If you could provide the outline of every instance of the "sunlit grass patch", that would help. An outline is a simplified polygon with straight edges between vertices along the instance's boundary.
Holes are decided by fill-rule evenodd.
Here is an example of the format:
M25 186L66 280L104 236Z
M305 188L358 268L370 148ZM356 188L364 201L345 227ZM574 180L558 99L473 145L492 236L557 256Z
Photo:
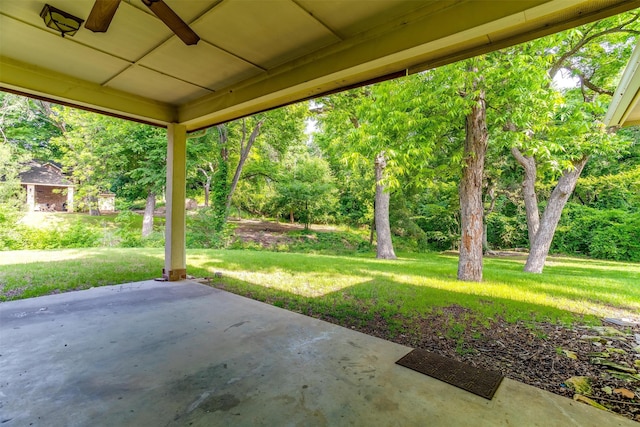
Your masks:
M118 284L149 279L161 276L164 253L162 249L129 249L107 248L93 248L89 249L74 249L0 252L0 301L22 298L26 298L99 286Z
M486 280L481 283L457 281L456 276L457 258L435 254L406 255L398 260L376 260L366 256L337 256L225 251L216 253L217 269L224 273L224 279L216 281L222 286L235 292L265 300L278 299L280 305L295 306L324 304L313 299L356 301L372 310L409 316L414 316L430 312L435 308L458 304L492 317L500 316L510 320L527 319L547 319L566 322L583 315L610 315L620 310L634 312L640 305L640 293L632 286L637 266L625 270L625 264L606 262L602 271L595 267L580 275L572 274L565 278L565 273L590 261L562 259L562 266L548 267L544 275L533 275L522 272L522 261L509 259L487 260L485 267Z
M63 250L30 250L8 251L0 252L0 265L7 265L60 261L66 261L86 258L91 255L91 250L87 249L67 249Z

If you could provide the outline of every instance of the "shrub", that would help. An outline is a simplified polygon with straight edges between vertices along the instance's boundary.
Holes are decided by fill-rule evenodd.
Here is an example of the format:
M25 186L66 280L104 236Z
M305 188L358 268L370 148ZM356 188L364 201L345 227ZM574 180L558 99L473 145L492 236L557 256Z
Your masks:
M528 246L528 232L526 219L524 215L512 216L507 216L494 212L487 217L487 240L491 246L500 249L504 249Z
M287 233L293 240L288 246L287 250L295 252L317 252L340 253L347 253L367 251L371 249L367 239L358 234L346 231L331 231L317 232L304 230Z
M103 237L101 231L80 221L77 221L66 227L45 228L43 229L24 226L20 226L16 228L16 234L20 236L13 239L14 245L9 249L46 249L100 247Z
M452 214L449 205L429 204L424 204L420 206L420 216L414 217L415 224L419 226L424 233L424 237L421 246L425 246L434 250L446 250L454 248L460 238L459 231L459 221L457 215Z
M163 247L165 243L165 236L164 232L155 231L148 236L142 238L141 243L142 247L149 248L154 248Z
M348 224L354 226L369 225L373 217L373 207L370 201L364 198L362 194L355 191L344 191L339 194L336 209L337 209L336 216L337 222Z
M617 209L600 210L575 204L568 204L562 217L552 244L552 251L572 254L577 253L597 258L626 261L640 261L640 212L632 213Z
M116 235L118 239L118 246L123 247L142 247L142 240L141 231L137 224L139 215L129 210L123 210L115 217L115 222L117 226Z
M640 213L633 215L629 215L622 223L612 224L604 229L598 230L593 233L593 237L589 245L589 255L595 258L609 259L623 261L640 261Z
M22 236L20 232L18 227L13 223L10 227L9 224L3 224L0 219L0 251L9 250L17 250L23 248Z
M198 210L194 215L187 217L187 229L186 244L188 248L222 248L227 246L231 241L233 226L224 222L224 217L222 219L219 211L210 207L206 207Z
M70 228L59 230L60 236L59 240L60 248L75 248L98 247L102 239L102 235L101 231L87 225L79 221L72 224Z

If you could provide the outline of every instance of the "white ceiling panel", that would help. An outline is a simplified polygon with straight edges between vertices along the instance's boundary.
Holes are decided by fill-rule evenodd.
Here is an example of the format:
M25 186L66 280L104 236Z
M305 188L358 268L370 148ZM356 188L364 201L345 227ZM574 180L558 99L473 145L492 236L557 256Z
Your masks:
M173 34L164 23L151 13L141 0L126 0L121 3L106 33L94 33L82 26L75 36L69 38L72 42L82 44L129 61L134 62L170 38L175 38ZM0 13L55 34L55 31L45 27L42 19L39 15L46 1L50 4L81 19L86 20L95 0L0 0ZM196 1L198 13L202 13L202 8L207 6L211 1Z
M224 0L164 0L165 3L178 14L181 19L187 23L190 24L197 18L213 8L215 6ZM154 15L147 6L143 4L141 0L123 0L131 5L145 12Z
M383 25L408 13L416 10L416 5L420 8L436 5L439 7L446 7L455 1L448 0L424 0L419 3L414 0L395 0L391 2L376 0L299 0L297 3L341 37L347 38Z
M132 66L107 83L106 86L115 89L167 103L173 105L177 105L210 93L210 91L141 66Z
M215 90L261 73L261 69L237 58L203 41L194 46L185 46L178 38L174 38L139 61L139 64L209 89Z
M37 64L41 67L69 75L69 76L100 84L104 82L127 67L129 63L125 61L71 41L69 37L63 38L58 34L22 23L6 16L0 14L0 54L27 63Z
M261 67L269 69L339 41L338 37L293 2L288 0L261 1L257 0L224 1L193 25L193 29L205 40L233 54L249 61Z
M43 21L39 15L41 11L46 3L80 18L85 20L94 2L93 0L0 0L0 13L9 15L28 23L40 25Z
M119 7L106 33L95 33L83 27L73 38L77 42L93 46L95 48L133 62L157 47L162 41L173 37L173 33L157 18L134 7L124 1ZM86 11L85 20L90 12Z

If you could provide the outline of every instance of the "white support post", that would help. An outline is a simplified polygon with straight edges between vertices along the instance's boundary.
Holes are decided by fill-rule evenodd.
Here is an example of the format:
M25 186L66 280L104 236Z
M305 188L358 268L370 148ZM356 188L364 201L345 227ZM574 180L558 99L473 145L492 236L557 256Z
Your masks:
M179 124L169 124L167 130L168 145L167 150L166 213L165 236L165 266L162 277L170 281L177 281L186 278L186 212L185 208L186 186L186 126Z
M27 203L28 209L31 213L34 211L36 206L35 199L35 186L32 184L28 184L26 185L27 195Z
M67 190L67 212L74 212L74 187L68 187Z

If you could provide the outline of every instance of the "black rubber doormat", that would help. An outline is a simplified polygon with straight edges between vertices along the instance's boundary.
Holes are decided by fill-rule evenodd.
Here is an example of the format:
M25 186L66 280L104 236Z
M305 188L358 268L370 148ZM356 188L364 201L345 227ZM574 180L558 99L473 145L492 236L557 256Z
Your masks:
M396 362L400 365L430 376L485 398L491 400L502 380L504 376L497 372L474 367L439 355L422 349L415 349Z

